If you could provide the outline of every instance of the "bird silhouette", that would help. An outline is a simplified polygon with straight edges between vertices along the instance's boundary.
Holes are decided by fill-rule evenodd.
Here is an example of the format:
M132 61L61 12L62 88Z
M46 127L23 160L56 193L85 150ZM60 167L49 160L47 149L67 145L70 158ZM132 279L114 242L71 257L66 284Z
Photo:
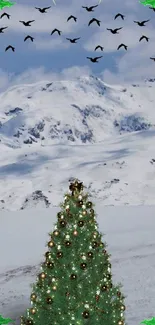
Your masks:
M150 20L145 20L147 21L137 22L139 21L134 21L134 23L136 23L140 26L144 26L146 25L144 24Z
M95 52L99 47L101 50L102 52L104 48L102 46L98 45L95 47Z
M96 22L98 25L99 27L100 25L100 21L98 19L94 18L93 18L89 21L88 26L90 26L90 24L91 24L96 21Z
M118 50L122 47L124 47L124 48L126 51L128 46L122 43L118 46L117 50Z
M110 29L107 28L107 30L111 31L112 34L118 34L118 32L116 32L124 27L120 27L122 28Z
M149 38L144 35L142 35L139 40L139 43L142 39L146 39L147 43L149 39Z
M62 32L63 31L61 31L56 28L51 32L51 35L55 33L56 31L60 36Z
M125 16L119 13L115 15L114 19L115 19L120 16L122 19L123 21Z
M81 7L84 8L89 12L94 12L94 10L93 9L99 6L97 5L93 6L89 6L91 7L83 6Z
M151 7L148 8L151 9L155 12L155 8Z
M68 40L72 43L77 43L76 40L80 39L80 37L78 38L71 39L69 38L65 38Z
M98 59L103 57L104 56L101 56L97 57L93 57L95 58L87 57L87 60L88 58L91 62L95 63L98 63L97 59L98 61Z
M7 49L12 49L13 53L15 50L16 49L12 46L10 45L6 47L5 51L9 50Z
M155 57L153 58L154 57L150 57L151 60L155 61Z
M41 13L47 13L47 11L46 10L51 8L51 6L43 8L34 7L36 8L34 9L38 9Z
M33 21L26 21L28 22L22 21L18 21L22 23L23 23L24 26L32 26L29 24L35 21L36 20L31 20Z
M78 19L74 16L72 15L68 17L67 21L71 20L69 19L74 19L75 23L77 20Z
M1 18L5 16L7 16L8 19L10 19L10 16L12 16L4 12L0 17Z
M28 39L29 39L33 42L34 39L35 38L29 35L28 35L24 38L24 42Z
M3 30L9 27L1 27L0 29L0 33L4 33Z

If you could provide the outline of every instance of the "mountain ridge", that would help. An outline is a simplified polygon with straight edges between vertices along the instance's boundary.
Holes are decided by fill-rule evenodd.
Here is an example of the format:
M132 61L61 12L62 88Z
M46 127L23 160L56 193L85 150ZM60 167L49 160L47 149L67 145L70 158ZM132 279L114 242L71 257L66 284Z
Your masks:
M86 183L95 199L104 200L105 205L148 204L154 204L154 197L155 191L153 187L155 162L154 149L155 123L155 115L154 111L155 103L155 83L136 84L123 86L119 85L110 86L97 77L79 77L75 80L39 82L34 84L15 86L0 94L1 105L0 114L0 144L1 148L0 167L0 210L18 210L41 206L47 208L58 205L62 198L69 177L78 177ZM56 194L56 200L54 203L52 193Z

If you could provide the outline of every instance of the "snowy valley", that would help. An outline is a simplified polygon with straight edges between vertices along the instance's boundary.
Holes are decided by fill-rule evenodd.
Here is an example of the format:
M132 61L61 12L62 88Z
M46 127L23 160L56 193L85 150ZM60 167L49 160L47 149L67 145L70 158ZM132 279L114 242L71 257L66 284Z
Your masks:
M1 149L0 162L0 210L7 210L16 211L35 207L40 208L58 206L61 201L65 190L67 190L68 182L71 177L77 177L84 182L91 194L106 205L153 205L155 193L155 152L154 148L155 134L155 83L153 79L147 80L141 84L109 86L101 80L93 76L89 76L67 81L44 81L34 84L17 85L0 94L1 107L0 112L0 145Z

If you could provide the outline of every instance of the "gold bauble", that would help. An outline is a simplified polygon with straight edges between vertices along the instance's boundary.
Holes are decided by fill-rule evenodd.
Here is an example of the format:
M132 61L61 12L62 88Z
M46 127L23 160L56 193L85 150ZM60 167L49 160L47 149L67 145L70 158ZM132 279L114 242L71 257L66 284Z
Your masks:
M120 321L122 320L118 321L118 325L124 325L124 321Z
M36 294L32 293L31 296L31 300L34 301L36 300Z
M58 289L56 288L58 287L54 286L51 288L55 291Z
M56 236L60 235L59 234L59 231L57 230L55 230L53 234Z
M82 212L82 216L83 214L85 216L87 213L86 209L85 211L84 209Z
M38 276L42 279L45 279L46 278L46 274L43 272Z
M73 233L76 237L78 234L77 229L76 231L75 229Z
M35 308L31 308L30 311L31 314L35 314L36 313L36 309Z
M54 246L54 242L53 241L49 241L48 243L48 247L53 247Z
M124 305L121 305L120 309L124 311L126 309Z
M45 255L46 258L51 258L51 253L50 252L46 252Z

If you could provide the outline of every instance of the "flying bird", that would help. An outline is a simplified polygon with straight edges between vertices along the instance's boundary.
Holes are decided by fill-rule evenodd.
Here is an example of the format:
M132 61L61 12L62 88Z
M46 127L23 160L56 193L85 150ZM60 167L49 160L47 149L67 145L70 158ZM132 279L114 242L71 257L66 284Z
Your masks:
M76 40L80 39L80 37L78 38L71 39L69 38L65 38L68 40L72 43L77 43Z
M56 28L51 32L51 35L55 33L56 31L60 36L62 32L63 31L61 31Z
M96 61L104 56L100 56L98 57L93 57L95 58L87 57L87 60L88 58L91 62L95 63L98 63L98 61Z
M99 19L93 18L89 21L88 26L90 26L90 24L91 24L96 21L96 22L98 25L99 26L100 26L100 22L102 21L97 20Z
M150 57L151 60L155 61L155 57L153 58L154 57Z
M99 47L102 52L104 48L102 46L98 45L95 47L95 52Z
M33 21L26 21L28 22L22 21L18 21L22 23L23 23L24 26L32 26L29 24L35 21L36 20L31 20Z
M3 27L1 28L0 29L0 33L4 33L3 30L9 27Z
M107 30L110 30L112 34L118 34L118 32L116 32L124 27L120 27L122 28L110 29L107 28Z
M93 6L89 6L91 7L83 6L81 7L84 8L89 12L94 12L94 10L93 9L99 6L97 5Z
M7 49L12 49L13 53L15 50L16 49L12 46L10 45L6 47L5 51L9 50Z
M144 26L146 25L144 24L150 20L145 20L147 21L137 22L139 21L134 21L134 23L136 23L140 26Z
M139 43L142 39L146 39L147 43L149 39L149 38L144 35L142 35L139 40Z
M33 42L34 39L35 38L29 35L28 35L24 38L24 42L28 39L29 39Z
M37 9L42 13L47 13L47 11L46 10L51 8L51 6L49 7L41 8L35 7L35 9Z
M7 16L8 19L10 19L10 16L12 16L4 12L0 17L1 18L5 16Z
M68 17L67 21L71 20L69 19L74 19L75 23L77 20L78 19L74 16L72 15Z
M122 47L124 47L124 48L126 51L128 46L122 43L118 46L117 50L118 50Z
M119 13L115 15L114 19L115 19L120 16L122 19L123 21L125 16Z

